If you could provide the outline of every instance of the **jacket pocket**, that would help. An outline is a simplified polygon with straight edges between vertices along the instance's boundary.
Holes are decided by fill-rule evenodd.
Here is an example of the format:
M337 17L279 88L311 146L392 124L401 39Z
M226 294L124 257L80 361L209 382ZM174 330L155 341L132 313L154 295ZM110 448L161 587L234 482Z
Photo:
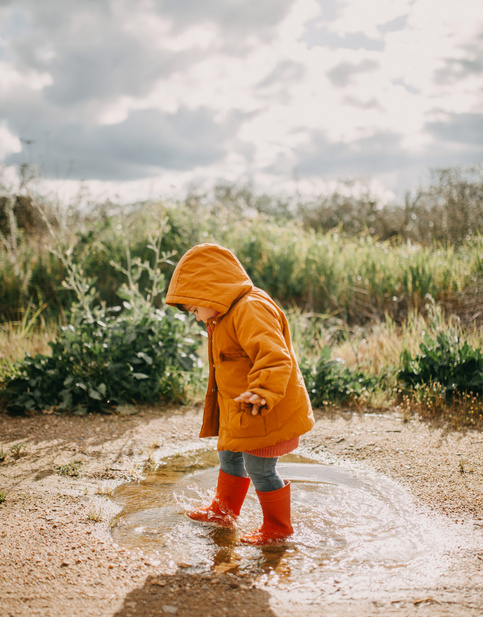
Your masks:
M248 355L243 351L236 351L232 352L220 352L219 357L221 362L228 361L235 361L244 358L248 359Z
M240 438L247 437L259 437L267 435L267 430L266 419L259 414L255 416L251 415L252 404L239 403L231 401L228 408L228 430L231 436Z

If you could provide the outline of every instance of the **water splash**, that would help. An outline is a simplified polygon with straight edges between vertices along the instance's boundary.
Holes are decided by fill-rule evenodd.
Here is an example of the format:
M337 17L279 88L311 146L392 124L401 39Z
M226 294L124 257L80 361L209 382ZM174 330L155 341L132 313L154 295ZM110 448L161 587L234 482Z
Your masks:
M261 521L261 511L253 489L249 491L235 530L220 529L194 523L183 515L187 508L211 502L218 474L216 452L197 451L167 459L141 482L124 485L116 490L112 499L124 507L111 534L117 542L131 549L138 548L162 563L200 573L210 571L235 573L256 578L257 584L308 596L343 593L350 588L352 597L406 589L426 588L433 585L450 564L452 552L462 537L456 526L419 510L403 487L378 473L336 465L325 465L313 460L292 455L278 466L282 477L291 481L294 535L282 545L262 548L242 545L237 541L241 534L258 526Z

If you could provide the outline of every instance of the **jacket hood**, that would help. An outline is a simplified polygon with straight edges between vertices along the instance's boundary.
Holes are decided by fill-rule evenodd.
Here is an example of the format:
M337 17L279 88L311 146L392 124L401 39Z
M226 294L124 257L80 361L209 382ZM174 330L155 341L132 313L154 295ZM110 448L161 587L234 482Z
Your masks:
M227 313L233 303L246 293L253 289L253 283L237 258L230 250L216 244L207 244L196 245L183 256L177 265L168 288L165 300L166 304L173 306L180 304L206 307L214 309L221 315Z

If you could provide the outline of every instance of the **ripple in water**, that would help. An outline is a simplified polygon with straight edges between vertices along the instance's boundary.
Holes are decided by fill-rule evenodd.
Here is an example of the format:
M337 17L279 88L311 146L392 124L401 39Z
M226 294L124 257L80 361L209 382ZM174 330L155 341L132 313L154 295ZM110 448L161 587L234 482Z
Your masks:
M113 500L123 507L112 533L114 540L130 549L137 548L174 570L179 566L194 572L229 572L248 575L273 588L306 594L335 593L350 589L353 596L432 586L447 567L450 555L462 538L455 527L418 509L404 488L384 476L355 468L322 464L310 459L291 455L278 465L282 477L291 481L292 495L292 520L295 533L283 546L255 547L241 545L237 540L241 534L261 524L261 511L254 490L250 488L235 530L219 529L195 523L185 517L184 512L188 507L211 502L218 474L216 452L198 452L166 459L157 470L140 482L123 485L114 492Z

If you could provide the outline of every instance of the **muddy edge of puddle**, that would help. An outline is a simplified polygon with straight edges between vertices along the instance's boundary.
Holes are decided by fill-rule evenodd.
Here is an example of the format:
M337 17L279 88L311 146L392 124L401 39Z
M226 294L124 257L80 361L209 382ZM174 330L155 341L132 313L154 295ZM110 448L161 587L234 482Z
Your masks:
M138 548L154 560L179 566L194 574L216 572L249 575L260 584L287 589L332 589L334 577L348 589L393 591L421 585L432 586L448 568L448 555L472 547L461 528L436 513L426 513L417 507L407 490L386 476L364 469L362 465L322 464L320 460L293 454L283 458L279 466L280 475L291 482L293 535L279 547L268 547L266 551L245 547L238 542L241 534L261 523L261 512L253 489L248 494L235 530L227 530L193 523L184 516L185 510L197 505L211 503L218 473L212 451L195 450L160 460L157 470L148 473L142 481L121 485L112 496L113 501L123 507L112 530L114 540L129 549Z

